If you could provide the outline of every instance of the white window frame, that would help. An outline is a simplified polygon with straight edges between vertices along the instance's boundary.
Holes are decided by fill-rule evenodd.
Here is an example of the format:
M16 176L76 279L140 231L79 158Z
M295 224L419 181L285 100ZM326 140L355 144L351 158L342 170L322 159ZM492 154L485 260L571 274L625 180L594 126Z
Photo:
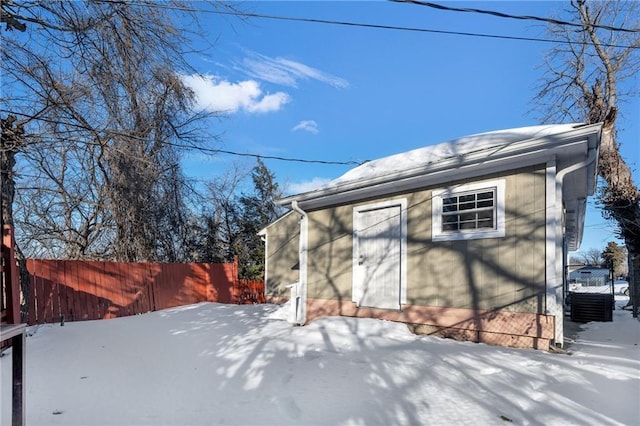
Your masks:
M467 240L491 238L500 238L505 236L505 179L486 181L441 189L432 191L432 241L444 241ZM443 199L469 192L480 192L484 190L495 190L495 194L494 211L495 215L494 228L487 228L447 231L442 230Z

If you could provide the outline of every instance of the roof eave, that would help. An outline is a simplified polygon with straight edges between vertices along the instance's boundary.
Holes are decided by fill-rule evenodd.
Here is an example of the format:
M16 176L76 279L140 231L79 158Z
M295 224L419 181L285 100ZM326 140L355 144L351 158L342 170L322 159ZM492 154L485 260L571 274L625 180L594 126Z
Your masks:
M360 199L369 198L416 189L422 187L441 184L453 180L460 180L494 172L499 172L548 161L556 155L572 151L572 145L589 143L595 129L600 128L600 124L583 126L561 134L526 140L493 147L483 151L471 153L464 156L452 158L422 167L369 179L352 182L291 196L278 200L279 205L289 208L295 199L302 208L309 209L320 208L325 206L341 204Z
M543 153L535 152L510 158L510 161L502 161L494 160L475 163L470 162L464 165L456 167L439 167L437 171L432 169L427 173L416 174L405 176L397 176L393 179L385 180L378 182L369 182L365 185L355 185L343 186L336 190L319 191L288 197L278 201L278 204L288 208L295 199L303 209L313 209L331 205L337 205L360 199L373 198L390 194L410 191L416 189L435 185L444 184L453 180L461 180L496 172L528 166L537 162L543 163L552 158L548 154L538 155ZM533 157L539 157L538 161Z
M597 186L599 147L602 129L602 123L598 123L590 126L600 129L598 132L592 132L588 135L587 144L587 150L595 150L595 160L591 163L585 166L585 171L586 184L584 193L574 194L569 194L565 197L565 203L573 204L568 208L565 229L567 241L567 251L575 251L579 249L581 245L584 232L584 224L586 216L587 202L587 198L596 193ZM578 159L573 160L578 162Z

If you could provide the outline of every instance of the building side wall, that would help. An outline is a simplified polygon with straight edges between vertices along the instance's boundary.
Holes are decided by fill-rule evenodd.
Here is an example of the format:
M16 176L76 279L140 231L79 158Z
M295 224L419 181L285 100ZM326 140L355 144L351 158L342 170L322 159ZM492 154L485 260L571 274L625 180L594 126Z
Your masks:
M506 173L492 175L466 181L455 182L451 186L493 179L505 179L505 237L462 241L432 241L431 228L432 207L431 202L432 191L443 187L426 188L412 193L401 193L386 197L309 212L308 298L328 299L351 303L353 236L353 209L358 206L403 198L407 198L407 305L455 308L486 311L500 309L508 311L539 314L544 312L545 276L545 167L541 165ZM291 271L284 270L296 263L299 231L297 221L285 220L273 224L268 230L269 246L267 290L282 293L280 287L297 281L297 270L293 281Z
M352 277L353 227L353 206L349 205L309 212L309 238L308 242L309 252L308 264L307 293L308 297L345 300L351 301Z
M276 222L270 225L267 230L266 278L266 295L268 300L274 301L278 301L289 298L289 290L286 286L297 282L299 278L298 259L299 250L300 218L295 212L291 212Z
M411 196L409 213L408 268L408 304L477 309L483 310L505 309L510 311L544 313L545 275L545 177L544 166L522 170L508 175L487 176L486 179L505 178L505 237L457 241L431 241L431 191L422 191Z

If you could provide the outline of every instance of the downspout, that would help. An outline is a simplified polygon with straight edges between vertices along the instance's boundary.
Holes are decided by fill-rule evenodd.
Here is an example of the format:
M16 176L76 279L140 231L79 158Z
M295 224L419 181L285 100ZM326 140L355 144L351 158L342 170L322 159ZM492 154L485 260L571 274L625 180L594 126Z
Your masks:
M302 325L306 324L307 312L307 269L308 261L307 257L308 253L308 214L298 206L297 200L293 200L291 205L292 209L301 215L300 225L299 246L299 280L295 288L295 296L295 300L291 300L292 307L295 311L295 324Z
M566 262L567 253L563 227L562 222L563 216L563 185L564 179L568 174L588 166L592 163L597 160L598 148L593 148L588 151L586 159L578 163L573 164L557 172L555 179L556 196L555 221L555 234L556 236L554 257L555 261L555 276L552 282L557 285L553 288L547 288L546 309L547 314L555 315L556 320L555 325L555 345L562 347L564 343L564 332L563 327L564 309L564 305L566 286L566 277L564 271L564 266ZM558 292L557 277L561 278L562 290L559 296Z

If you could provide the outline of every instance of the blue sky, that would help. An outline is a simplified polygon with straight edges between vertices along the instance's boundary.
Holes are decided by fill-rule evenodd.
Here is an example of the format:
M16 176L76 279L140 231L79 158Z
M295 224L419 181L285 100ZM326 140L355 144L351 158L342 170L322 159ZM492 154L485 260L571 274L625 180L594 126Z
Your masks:
M192 56L191 63L204 78L184 76L198 94L201 107L227 111L219 119L211 122L211 131L221 136L216 148L243 153L312 160L355 162L378 158L474 133L540 124L538 116L531 112L536 85L543 72L541 65L550 43L532 42L256 18L241 21L231 16L203 13L201 17L207 38L215 44L210 50ZM322 1L292 2L241 2L241 10L258 14L452 31L543 38L545 29L536 23L480 15L441 11L411 4L361 1L337 2ZM266 159L265 163L275 174L280 186L288 192L299 192L337 177L354 166L299 163ZM232 165L248 170L256 163L254 159L224 155L212 157L192 153L184 160L185 172L194 178L211 180L231 169ZM640 99L624 105L618 121L624 156L635 170L635 182L639 182ZM440 2L457 7L474 7L521 15L554 16L563 2L476 1L472 3ZM603 219L591 199L581 249L604 248L607 241L614 240L613 225ZM204 3L194 3L194 7L205 7Z

